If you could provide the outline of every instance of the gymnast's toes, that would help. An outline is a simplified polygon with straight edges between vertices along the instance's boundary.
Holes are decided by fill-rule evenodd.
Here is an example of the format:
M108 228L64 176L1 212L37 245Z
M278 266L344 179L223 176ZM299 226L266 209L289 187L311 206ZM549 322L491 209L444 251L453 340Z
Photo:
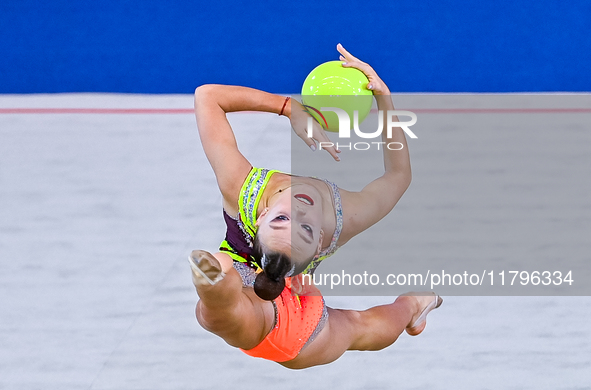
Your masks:
M189 261L193 274L193 281L196 286L203 285L214 285L223 279L224 275L219 261L209 252L202 250L194 250L189 257Z

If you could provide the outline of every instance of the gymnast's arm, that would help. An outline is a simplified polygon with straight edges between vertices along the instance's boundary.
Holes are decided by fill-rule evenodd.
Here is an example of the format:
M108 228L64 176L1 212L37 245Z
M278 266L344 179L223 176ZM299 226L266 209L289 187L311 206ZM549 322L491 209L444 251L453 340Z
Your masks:
M283 110L283 115L290 117L291 106L285 97L245 87L221 85L204 85L197 88L195 92L195 113L200 137L203 148L216 177L218 185L224 199L224 205L237 205L239 194L242 184L252 168L251 164L239 151L233 131L226 117L226 113L241 111L259 111L279 114Z
M392 128L392 138L388 138L385 130L383 134L383 140L386 144L394 142L403 146L398 150L389 150L389 148L383 148L384 160L384 171L383 175L372 181L359 192L342 191L343 201L344 222L341 245L353 237L376 223L384 217L392 210L411 183L411 173L410 158L404 131L400 128ZM379 109L385 115L383 124L387 123L387 110L394 110L394 108L389 89L370 66L356 58L339 45L338 49L341 54L341 60L346 62L344 66L357 68L365 73L368 79ZM399 121L394 116L393 121Z
M411 176L410 160L405 136L402 130L395 128L391 139L383 135L383 143L399 142L404 147L399 150L389 150L384 147L384 161L385 173L371 182L359 192L352 192L342 191L343 199L344 224L343 229L343 243L376 223L384 217L392 210L409 186L411 181ZM383 104L379 104L382 97L377 97L379 110L393 110L393 107L386 109L386 104L392 105L390 96L383 96Z

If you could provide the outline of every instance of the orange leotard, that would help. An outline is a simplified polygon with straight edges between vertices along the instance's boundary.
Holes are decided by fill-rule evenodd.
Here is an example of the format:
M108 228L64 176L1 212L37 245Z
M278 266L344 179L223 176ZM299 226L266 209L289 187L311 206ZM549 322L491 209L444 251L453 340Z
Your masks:
M288 284L279 297L274 300L276 311L276 322L274 327L261 343L252 349L242 351L251 356L263 358L277 362L283 362L291 360L296 357L305 345L313 339L322 328L327 317L326 307L322 296L318 294L312 294L303 296L293 295L291 283L287 282Z

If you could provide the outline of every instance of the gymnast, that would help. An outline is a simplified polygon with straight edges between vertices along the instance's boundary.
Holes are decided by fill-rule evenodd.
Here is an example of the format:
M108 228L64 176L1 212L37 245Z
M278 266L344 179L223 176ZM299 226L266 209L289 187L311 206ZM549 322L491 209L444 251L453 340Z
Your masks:
M223 214L227 227L226 237L215 254L196 249L189 257L193 280L199 299L196 308L196 317L201 326L251 356L271 360L293 370L331 363L348 350L380 350L394 343L403 331L415 337L425 329L427 313L441 305L442 299L432 292L403 294L390 304L373 307L363 311L334 309L327 307L319 291L302 275L311 275L319 264L355 236L385 217L395 206L411 182L410 160L404 131L394 128L390 139L383 135L385 142L399 142L403 147L399 150L383 149L384 172L358 192L347 191L326 180L291 175L273 170L253 167L239 150L231 127L226 117L228 112L255 111L274 113L288 117L296 134L315 151L317 142L330 142L321 126L314 121L313 136L309 139L307 131L309 114L301 104L293 99L245 87L220 85L204 85L197 88L195 94L195 111L201 143L215 175L223 200ZM370 65L353 56L339 44L337 48L344 67L353 67L363 72L370 79L367 88L372 91L379 109L384 112L394 109L389 89ZM338 150L333 146L325 149L338 162Z

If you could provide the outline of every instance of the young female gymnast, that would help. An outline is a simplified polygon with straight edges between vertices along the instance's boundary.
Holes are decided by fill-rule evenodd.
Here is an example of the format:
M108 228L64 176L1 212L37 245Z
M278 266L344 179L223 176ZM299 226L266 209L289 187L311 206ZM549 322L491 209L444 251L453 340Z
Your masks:
M410 161L404 133L401 129L394 129L392 137L385 142L400 142L405 148L396 151L384 149L385 172L359 192L344 191L330 182L314 178L293 176L280 172L253 167L239 151L225 113L240 111L262 111L288 116L297 134L314 150L317 141L329 141L319 125L315 124L312 140L307 137L306 126L309 115L298 102L281 96L239 86L205 85L197 88L195 95L196 118L202 145L215 174L223 199L223 209L228 231L219 251L213 255L204 251L193 251L189 257L193 279L199 298L196 309L197 320L203 327L249 355L268 359L294 369L326 364L335 360L347 350L379 350L392 344L404 330L411 335L418 335L424 330L427 313L441 305L443 299L432 293L406 294L397 298L393 303L359 311L327 308L322 297L314 287L302 282L301 274L311 274L319 263L356 235L374 224L389 213L409 186L411 179ZM367 88L373 91L379 109L385 111L394 109L388 88L371 67L350 54L339 44L337 48L344 66L360 69L370 79ZM339 151L329 147L328 151L337 161Z

